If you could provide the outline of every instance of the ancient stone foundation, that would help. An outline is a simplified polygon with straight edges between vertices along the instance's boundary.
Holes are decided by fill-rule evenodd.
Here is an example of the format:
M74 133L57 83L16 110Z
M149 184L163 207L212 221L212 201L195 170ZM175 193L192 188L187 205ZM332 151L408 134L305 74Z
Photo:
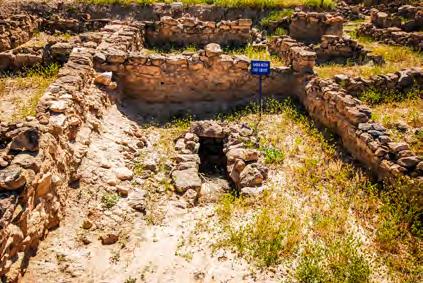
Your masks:
M205 21L201 21L196 18L184 17L176 19L169 17L162 17L160 21L156 22L150 22L146 24L146 30L145 39L147 47L155 47L166 48L192 46L198 46L203 47L211 42L219 44L223 46L228 46L235 47L244 46L251 41L251 33L252 21L248 19L242 19L234 21L223 21L219 22Z
M342 36L343 30L343 18L339 16L335 16L327 13L320 13L312 12L306 13L302 12L298 12L293 15L291 19L291 23L289 27L289 35L296 40L308 43L316 43L320 41L323 35L331 35Z
M253 76L249 72L249 61L247 57L225 55L218 44L210 44L205 49L198 52L188 52L178 55L165 55L137 53L130 53L118 63L96 62L96 69L104 71L112 71L125 99L130 100L130 104L136 104L139 113L151 116L168 117L182 112L186 114L210 114L229 109L237 104L246 104L257 95L258 87L258 78ZM296 94L301 88L297 87L297 80L302 79L297 77L290 67L281 67L272 69L272 74L264 79L264 94L282 97Z

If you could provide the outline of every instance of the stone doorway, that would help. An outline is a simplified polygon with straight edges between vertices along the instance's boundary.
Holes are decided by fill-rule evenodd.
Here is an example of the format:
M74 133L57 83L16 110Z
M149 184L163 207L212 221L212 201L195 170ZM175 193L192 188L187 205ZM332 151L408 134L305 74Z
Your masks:
M200 137L199 141L200 145L198 154L200 158L199 172L205 174L207 177L208 175L215 176L227 176L227 172L226 168L227 162L227 157L223 151L224 147L224 143L223 139L218 138L214 138Z

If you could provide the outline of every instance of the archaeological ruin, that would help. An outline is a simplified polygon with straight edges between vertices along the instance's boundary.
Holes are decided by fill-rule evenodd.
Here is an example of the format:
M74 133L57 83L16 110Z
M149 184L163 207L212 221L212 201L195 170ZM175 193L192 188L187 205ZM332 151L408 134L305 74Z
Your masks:
M423 48L423 8L422 4L390 6L385 3L371 9L360 1L344 1L331 11L299 5L270 31L260 30L260 23L271 14L273 8L239 7L223 7L216 5L186 5L181 2L148 4L101 4L67 1L50 4L25 1L13 8L0 3L0 47L0 78L30 77L31 70L58 65L57 75L35 99L33 113L11 120L0 121L0 282L54 282L54 276L65 276L56 282L132 282L108 273L106 268L84 279L90 269L79 266L68 273L47 268L45 273L39 274L40 255L48 258L48 246L57 233L69 234L68 220L84 212L81 231L100 231L97 238L71 235L80 240L81 246L93 246L99 252L103 246L127 245L121 231L116 228L130 217L156 223L149 218L156 208L147 204L157 194L185 202L175 207L194 210L211 203L216 203L225 193L240 198L267 197L266 186L275 182L275 174L288 168L278 169L268 160L278 158L278 151L264 146L276 142L278 138L259 135L260 116L254 124L242 122L240 117L227 121L219 114L227 114L257 102L258 77L250 73L252 59L272 60L271 74L262 78L264 99L295 102L304 117L320 131L329 131L336 141L336 149L352 164L362 169L376 183L392 184L404 178L413 184L408 193L420 214L423 206L423 158L419 142L401 140L377 119L371 105L362 96L368 93L395 93L399 98L416 92L418 104L423 97L423 63L366 76L347 71L329 78L320 76L318 68L382 68L390 63L388 54L375 54L372 48L345 31L346 22L360 20L356 34L390 46L410 46L419 57ZM188 126L164 142L164 132L150 132L154 126L170 132L168 121L188 118ZM404 130L421 136L420 120L423 112L421 108L414 115L415 126ZM127 200L115 215L99 212L120 203L115 197ZM182 282L172 277L140 282ZM211 280L206 271L192 278ZM293 149L299 137L285 142ZM107 191L103 196L97 196L91 189ZM284 158L302 155L292 150ZM55 260L59 265L67 261L59 255ZM274 33L284 25L285 34ZM73 250L63 240L63 249ZM83 208L77 208L78 200L83 200ZM109 264L99 255L97 261ZM151 187L155 194L143 192ZM3 113L8 108L4 99ZM0 104L3 99L0 86ZM138 225L131 231L140 231Z

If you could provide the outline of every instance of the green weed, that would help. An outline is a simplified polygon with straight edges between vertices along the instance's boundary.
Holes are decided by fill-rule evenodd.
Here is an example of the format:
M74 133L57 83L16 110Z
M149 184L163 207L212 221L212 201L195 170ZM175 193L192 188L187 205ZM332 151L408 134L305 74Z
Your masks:
M118 194L114 193L105 193L102 197L101 201L102 201L104 207L108 209L109 209L116 205L120 198Z

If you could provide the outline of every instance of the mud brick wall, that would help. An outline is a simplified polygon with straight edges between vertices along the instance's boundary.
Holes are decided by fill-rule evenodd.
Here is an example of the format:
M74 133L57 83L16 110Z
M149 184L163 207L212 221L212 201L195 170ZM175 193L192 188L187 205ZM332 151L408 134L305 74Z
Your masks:
M38 18L32 16L24 15L15 15L6 19L0 20L0 52L12 49L28 41L32 36L35 31L37 31L40 21Z
M289 35L296 40L308 43L315 43L320 42L322 35L331 35L342 36L343 30L343 24L344 20L342 17L333 15L328 13L323 13L311 12L307 13L303 12L299 12L294 14L291 18L291 23L289 27Z
M418 184L422 185L423 179L423 161L409 150L409 146L405 143L395 143L391 139L383 126L371 120L371 110L358 100L350 95L335 82L332 80L325 80L318 78L314 78L307 84L305 93L299 96L311 116L340 136L344 147L351 152L353 156L367 166L381 178L391 178L395 176L407 175L415 179Z
M152 47L158 46L162 48L167 47L169 48L173 46L182 47L191 45L203 47L209 43L217 43L223 46L245 46L251 39L252 20L248 19L242 19L234 21L223 21L219 22L205 21L201 21L196 18L188 17L184 17L176 19L169 17L162 17L160 21L147 24L145 38L147 46Z

